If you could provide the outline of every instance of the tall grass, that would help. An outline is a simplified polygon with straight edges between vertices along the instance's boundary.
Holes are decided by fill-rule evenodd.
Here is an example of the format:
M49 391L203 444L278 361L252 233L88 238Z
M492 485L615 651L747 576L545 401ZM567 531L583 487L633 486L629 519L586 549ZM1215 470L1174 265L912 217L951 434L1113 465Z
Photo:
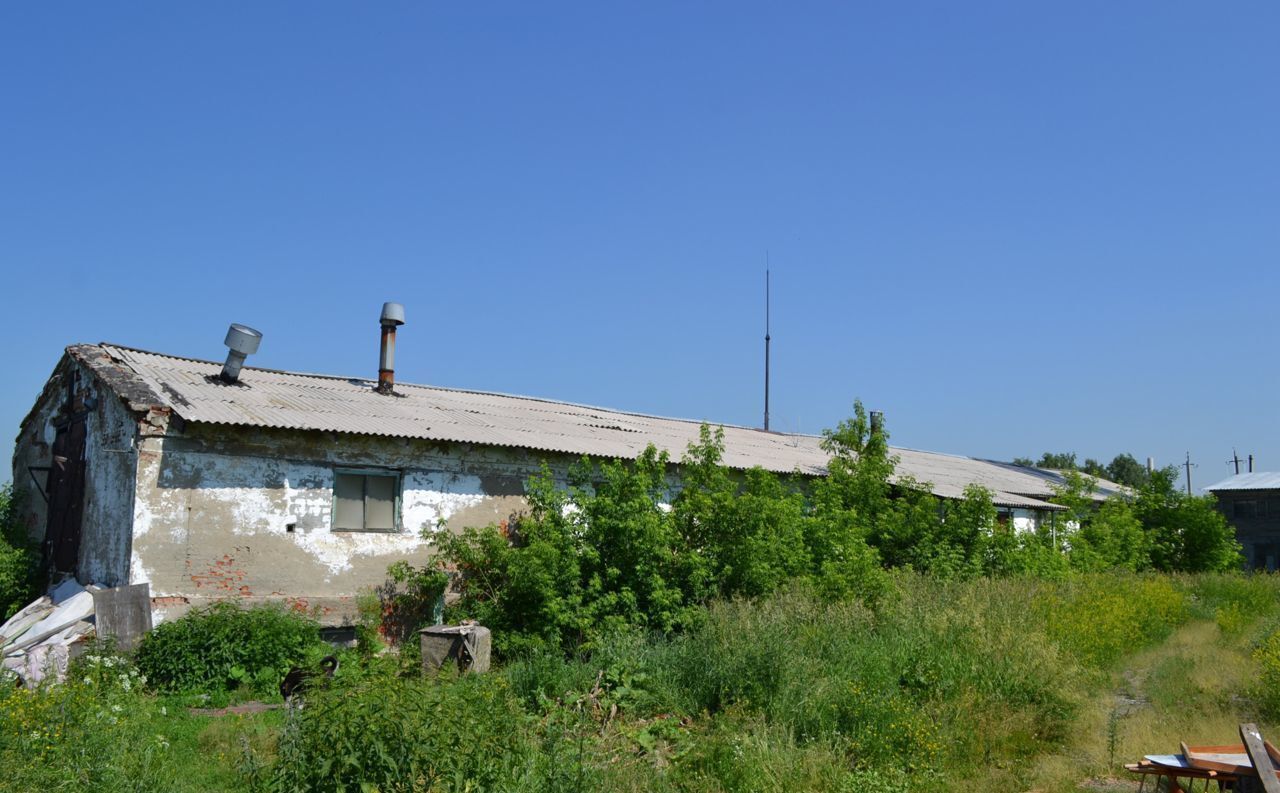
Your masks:
M895 574L891 592L872 609L853 601L832 602L798 588L758 600L721 601L710 605L678 636L622 632L600 638L590 653L568 658L546 650L514 659L485 677L421 677L391 660L348 655L330 687L312 691L303 707L240 727L220 721L211 744L222 755L237 744L236 729L253 730L242 787L272 790L454 790L562 793L581 791L825 791L902 793L937 788L942 781L989 779L990 769L1026 767L1069 752L1129 655L1160 642L1188 618L1205 620L1194 630L1218 632L1222 614L1250 615L1233 643L1259 649L1240 658L1280 680L1280 638L1274 638L1280 583L1275 577L1090 575L1055 581L1005 578L946 583L926 576ZM195 730L194 716L165 716L164 701L138 691L139 674L102 666L62 686L30 692L0 691L0 762L14 782L0 781L0 788L189 789L188 779L229 779L237 760L167 746L177 730ZM1150 671L1149 693L1154 704L1172 705L1195 685L1214 698L1199 665L1171 658ZM1116 723L1116 741L1132 740L1133 723ZM263 739L280 724L277 741Z
M547 656L532 656L507 668L514 687L527 702L553 708L599 679L607 683L597 696L610 700L608 681L629 675L641 685L625 685L627 717L643 721L671 711L691 721L687 736L694 749L652 778L672 780L696 765L699 778L733 790L737 765L716 763L717 735L745 731L768 744L778 763L796 754L829 756L831 767L843 768L848 785L872 777L925 788L940 773L954 774L984 763L1018 762L1060 743L1080 703L1121 655L1160 640L1190 615L1188 582L1162 577L1096 575L1057 583L1037 580L983 580L950 584L922 576L898 575L893 598L875 612L853 602L829 603L798 590L759 600L715 603L697 626L675 639L621 635L589 657L562 662Z

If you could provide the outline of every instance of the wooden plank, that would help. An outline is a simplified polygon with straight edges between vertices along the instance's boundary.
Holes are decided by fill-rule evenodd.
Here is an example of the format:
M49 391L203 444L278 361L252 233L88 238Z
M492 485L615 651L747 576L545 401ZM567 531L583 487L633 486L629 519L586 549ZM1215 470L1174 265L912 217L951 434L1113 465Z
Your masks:
M1274 765L1258 728L1255 724L1240 724L1239 730L1247 753L1261 782L1263 790L1267 793L1280 793L1280 779L1277 778Z
M1225 746L1189 746L1183 741L1180 745L1183 755L1193 767L1234 774L1252 774L1253 770L1243 745Z

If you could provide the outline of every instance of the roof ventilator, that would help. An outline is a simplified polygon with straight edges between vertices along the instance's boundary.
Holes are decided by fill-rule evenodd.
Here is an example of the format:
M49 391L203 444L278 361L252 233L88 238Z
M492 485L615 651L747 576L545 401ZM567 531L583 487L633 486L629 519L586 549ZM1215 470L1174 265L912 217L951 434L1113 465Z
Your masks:
M380 319L381 331L381 340L378 384L376 390L383 394L392 394L394 387L394 361L396 334L396 328L405 323L404 308L401 304L393 302L386 302L383 306Z
M247 356L257 352L262 338L262 333L250 327L236 323L232 323L229 328L224 343L230 349L219 378L224 382L230 384L237 383L243 365Z

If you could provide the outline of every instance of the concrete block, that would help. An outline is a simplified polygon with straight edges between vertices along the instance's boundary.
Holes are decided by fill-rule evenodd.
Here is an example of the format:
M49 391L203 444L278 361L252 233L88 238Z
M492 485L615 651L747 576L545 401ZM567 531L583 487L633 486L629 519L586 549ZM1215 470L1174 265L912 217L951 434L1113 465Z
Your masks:
M93 601L96 632L99 638L113 637L117 648L125 651L132 650L144 634L152 628L151 608L149 583L132 585L100 590L93 593Z

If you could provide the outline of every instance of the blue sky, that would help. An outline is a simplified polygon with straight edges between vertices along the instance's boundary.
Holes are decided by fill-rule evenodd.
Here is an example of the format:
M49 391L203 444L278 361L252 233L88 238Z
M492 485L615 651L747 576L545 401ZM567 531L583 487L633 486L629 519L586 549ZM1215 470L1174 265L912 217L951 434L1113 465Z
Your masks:
M773 428L815 433L848 415L855 396L884 412L897 445L1004 459L1059 449L1108 460L1122 450L1170 464L1191 451L1197 485L1224 478L1233 446L1280 470L1276 348L1280 237L1280 5L1260 2L944 3L511 3L7 4L0 12L0 326L6 344L0 426L10 439L67 343L105 341L195 357L221 358L226 324L241 321L265 332L257 366L375 376L378 310L385 299L406 304L397 371L407 381L535 395L653 413L752 425L761 422L763 272L767 249L773 272Z

